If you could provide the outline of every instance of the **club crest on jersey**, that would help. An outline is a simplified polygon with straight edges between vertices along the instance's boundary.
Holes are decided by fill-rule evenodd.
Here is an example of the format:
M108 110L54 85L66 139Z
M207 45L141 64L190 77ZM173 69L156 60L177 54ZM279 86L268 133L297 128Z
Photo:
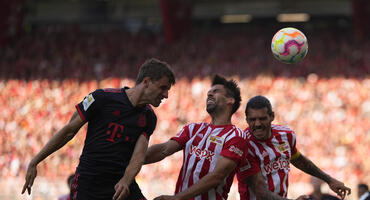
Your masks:
M208 141L209 141L218 145L223 145L224 139L220 137L216 136L212 136L212 135L208 137Z
M146 118L145 114L141 114L138 119L138 125L141 127L145 127L146 125Z
M92 94L89 94L89 95L85 97L82 103L83 105L84 110L86 111L91 105L95 100Z
M290 149L288 144L286 143L285 143L278 145L277 148L280 152L285 152L290 150L288 149Z

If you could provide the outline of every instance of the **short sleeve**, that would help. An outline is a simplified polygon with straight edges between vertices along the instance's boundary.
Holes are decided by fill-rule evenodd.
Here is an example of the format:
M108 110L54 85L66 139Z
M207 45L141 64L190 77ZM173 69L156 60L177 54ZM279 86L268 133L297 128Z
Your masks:
M149 141L150 136L153 134L153 133L156 127L157 119L157 118L153 110L151 108L147 110L146 118L147 124L143 132L143 133Z
M228 158L233 159L231 160L235 161L239 166L241 162L244 155L244 151L246 144L246 140L241 137L237 136L238 129L235 130L236 134L230 134L235 136L228 136L231 138L226 138L224 146L220 154L221 155Z
M292 130L290 137L288 136L289 139L288 140L290 144L289 144L291 148L291 160L293 160L299 156L300 154L300 153L297 148L296 145L296 135Z
M183 127L177 134L177 135L171 138L170 139L178 142L181 146L185 146L186 142L190 139L189 129L189 125L187 125Z
M255 155L254 157L248 150L248 148L246 148L245 151L246 153L241 164L242 165L239 165L237 170L238 172L238 179L240 179L242 180L247 178L261 171L258 160Z
M76 108L81 118L85 121L90 121L96 114L100 112L101 108L102 108L104 95L104 91L100 89L99 89L95 91L86 96L80 103L76 105Z

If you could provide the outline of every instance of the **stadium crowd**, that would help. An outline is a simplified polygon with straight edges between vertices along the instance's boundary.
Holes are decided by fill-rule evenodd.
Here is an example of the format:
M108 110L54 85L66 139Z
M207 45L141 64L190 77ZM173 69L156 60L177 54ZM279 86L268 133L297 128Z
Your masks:
M157 129L151 139L150 144L163 142L176 133L187 122L209 120L204 110L206 92L209 88L211 75L218 73L238 79L242 92L242 106L233 118L233 122L241 128L246 128L244 112L246 100L251 97L259 94L267 96L272 102L276 113L275 123L287 125L294 129L297 135L297 147L323 169L354 188L360 182L370 183L370 164L365 156L370 154L370 46L369 41L357 49L348 34L333 34L333 29L323 30L323 34L317 35L307 30L309 53L306 59L299 65L284 65L273 59L269 47L272 33L260 28L246 30L222 29L214 32L207 30L196 30L171 46L165 44L162 37L144 30L134 35L122 31L87 33L74 27L62 28L57 26L41 29L26 35L13 44L0 50L0 177L0 199L6 199L20 193L27 165L30 160L59 128L63 126L75 110L74 106L88 94L97 88L133 86L138 64L148 58L155 57L165 60L174 67L178 80L165 103L155 110L158 117ZM52 199L66 191L65 181L68 176L73 173L77 165L86 131L86 126L75 138L39 166L39 177L33 190L34 199ZM149 199L158 194L173 193L182 157L181 152L156 164L144 166L137 180ZM289 196L297 196L303 193L308 194L309 177L292 167ZM355 193L348 198L355 199ZM13 184L11 188L6 187Z

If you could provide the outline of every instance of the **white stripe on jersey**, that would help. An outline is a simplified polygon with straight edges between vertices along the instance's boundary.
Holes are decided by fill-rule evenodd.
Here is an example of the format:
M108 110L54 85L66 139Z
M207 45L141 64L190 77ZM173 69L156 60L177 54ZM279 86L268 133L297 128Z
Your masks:
M240 140L246 138L246 134L241 130L234 126L216 127L210 125L206 123L202 123L198 124L191 124L187 126L189 131L188 136L190 137L187 141L184 147L184 162L182 168L182 172L179 178L180 182L177 192L180 192L185 190L191 185L199 181L200 178L206 174L214 170L219 157L222 151L224 151L224 145L229 141L236 138L240 138ZM220 185L208 191L208 199L218 199L220 195L226 195L225 189L229 190L231 185L230 177L226 176ZM202 194L194 198L197 199L202 200Z
M247 134L248 141L251 147L248 152L256 156L260 161L261 172L265 180L269 187L273 187L274 193L281 193L285 198L287 194L288 184L288 176L290 169L289 165L292 154L292 147L295 147L296 137L294 133L290 128L282 126L276 125L271 126L275 133L272 138L268 141L262 141L254 140L252 133L248 130L244 132ZM250 200L256 199L254 193L248 188L249 192ZM280 151L281 146L285 147L284 143L290 146L287 150ZM265 165L263 160L269 159L269 163ZM268 180L272 181L272 184L268 182ZM275 135L278 131L279 136ZM291 137L291 142L289 138L289 137ZM278 154L281 154L278 158ZM274 146L269 146L272 144ZM288 138L288 134L290 135Z

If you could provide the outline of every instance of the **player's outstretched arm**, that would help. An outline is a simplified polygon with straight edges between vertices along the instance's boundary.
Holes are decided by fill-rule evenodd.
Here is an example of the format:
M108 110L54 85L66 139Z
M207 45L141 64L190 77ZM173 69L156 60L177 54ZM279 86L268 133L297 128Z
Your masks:
M279 200L289 200L286 198L282 197L275 193L274 193L267 189L268 187L264 180L263 179L261 172L259 172L255 174L245 179L245 180L249 187L250 186L252 190L255 194L258 200L259 199ZM297 200L306 200L310 199L308 195L303 195L296 199Z
M178 151L182 150L182 146L177 142L173 140L170 140L164 143L158 144L157 144L150 146L146 154L144 164L149 164L153 163L158 162Z
M308 174L309 174L318 178L326 182L333 191L343 199L346 197L344 196L351 194L351 189L347 187L341 182L330 176L317 167L313 162L304 156L304 155L301 154L296 158L290 161L294 166Z
M62 147L76 135L78 131L86 122L81 119L77 112L75 112L72 116L68 124L67 124L52 137L49 141L42 149L31 161L28 166L28 167L25 179L26 180L22 190L22 194L24 193L27 188L29 195L31 192L31 188L37 175L37 165L47 157L51 154L56 151Z
M154 199L155 200L165 200L169 199L174 200L185 200L190 199L203 193L206 192L212 188L213 188L220 184L225 178L225 177L235 169L237 165L237 163L231 159L223 156L220 156L215 167L214 171L201 178L198 182L194 184L190 187L184 191L175 195L176 196L161 196Z

